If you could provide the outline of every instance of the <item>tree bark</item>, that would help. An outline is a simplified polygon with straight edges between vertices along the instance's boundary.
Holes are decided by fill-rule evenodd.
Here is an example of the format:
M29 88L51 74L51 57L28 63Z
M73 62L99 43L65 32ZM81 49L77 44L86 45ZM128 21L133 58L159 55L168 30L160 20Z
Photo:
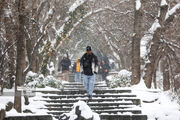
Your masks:
M3 12L4 4L5 4L5 0L0 0L0 20L1 22Z
M161 36L165 28L164 26L164 22L166 15L166 14L168 10L168 5L163 5L165 6L161 6L160 9L160 15L158 19L159 23L162 26L158 28L154 31L152 42L153 44L151 45L150 52L148 54L148 60L150 60L146 63L145 68L145 76L143 77L145 81L146 86L147 88L151 88L153 79L153 75L154 75L156 71L154 70L156 70L155 67L155 63L158 56L158 53L157 52L159 48L161 41L160 42Z
M17 40L17 56L16 65L17 63L16 68L16 76L15 87L15 91L14 108L19 112L23 111L21 109L21 91L18 91L17 88L18 86L22 86L24 81L23 79L24 77L24 71L26 63L25 58L25 40L24 31L25 17L24 13L25 9L25 1L23 0L17 0L16 2L19 15L18 16L18 25L16 38Z
M7 12L11 10L9 9L8 8L8 4L6 1L5 7L7 11L4 12L7 13L3 16L5 16L4 19L5 29L6 33L7 45L8 47L14 44L14 30L13 32L14 28L13 30L14 26L12 20L12 18L11 14L6 14L10 12ZM14 80L13 76L15 75L15 52L14 52L15 50L13 46L9 48L8 53L8 58L9 56L8 63L9 71L8 75L9 73L8 78L8 87L11 88L13 87Z
M162 62L164 62L163 67L164 67L163 70L163 90L166 91L170 89L170 82L169 69L169 64L167 60L167 58Z
M135 6L134 22L134 33L135 35L133 36L132 45L132 72L131 85L134 85L139 83L140 81L141 75L141 71L140 66L141 68L140 55L140 44L142 36L142 24L143 12L142 7L138 10L136 10L136 0L134 0L135 4L134 6Z

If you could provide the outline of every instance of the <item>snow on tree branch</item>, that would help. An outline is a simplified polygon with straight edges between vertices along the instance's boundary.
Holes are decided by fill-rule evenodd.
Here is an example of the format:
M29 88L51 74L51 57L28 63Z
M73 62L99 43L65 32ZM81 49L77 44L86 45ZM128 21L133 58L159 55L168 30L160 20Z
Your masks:
M76 0L73 5L69 8L69 12L72 12L76 10L76 7L77 9L80 5L84 4L84 2L88 1L86 0Z
M141 0L136 0L136 10L139 10L141 7Z
M69 9L68 13L74 12L80 5L84 4L87 0L76 0L74 3ZM64 29L65 25L64 23L60 28L61 29L57 30L56 34L58 35L62 33ZM66 22L71 18L69 16L65 18L65 22Z
M161 6L168 5L166 1L167 0L162 0L161 2Z
M159 24L159 20L157 19L156 19L152 26L149 30L150 33L153 34L154 34L154 33L157 29L158 28L162 26Z
M75 23L74 23L72 28L70 29L66 35L67 38L71 36L74 30L86 19L87 19L93 15L97 14L101 12L109 10L110 11L115 11L113 8L109 7L104 7L106 8L102 8L92 11L94 10L92 10L86 14L80 19ZM60 36L63 31L65 26L65 22L61 27L60 30L57 31L57 35L59 35L60 33ZM62 44L59 44L56 48L56 50L58 50ZM66 20L67 22L67 18L68 19L71 17L67 17Z
M167 12L165 20L166 20L172 15L177 12L178 9L179 11L180 7L180 3L179 3L175 5L172 9Z

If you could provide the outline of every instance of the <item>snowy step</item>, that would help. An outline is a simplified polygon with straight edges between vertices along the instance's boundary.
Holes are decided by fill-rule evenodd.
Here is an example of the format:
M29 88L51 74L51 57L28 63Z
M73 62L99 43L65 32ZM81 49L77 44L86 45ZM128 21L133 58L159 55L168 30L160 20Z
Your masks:
M63 88L64 92L65 90L69 91L72 90L70 91L75 91L79 90L80 91L84 91L86 89L84 87L80 88L65 88L67 87ZM107 87L102 87L100 88L98 87L93 88L96 90L106 90L110 88Z
M63 90L85 90L84 86L80 86L78 87L63 87ZM98 90L105 89L110 89L107 87L94 87L94 89L100 89Z
M147 120L147 116L145 115L120 115L106 114L102 115L104 114L101 114L100 117L101 120ZM54 117L58 119L59 117L59 115L55 115L52 117Z
M72 86L70 85L74 86L83 85L82 83L72 82L68 83L64 83L63 85L65 86L66 85ZM100 85L101 86L102 85L106 85L106 83L102 82L98 82L94 84L95 86Z
M64 87L73 88L80 88L85 86L83 85L64 85ZM107 87L107 85L95 85L95 87L101 87L99 88L106 87Z
M103 98L95 99L94 98L90 101L93 102L99 102L97 103L106 102L120 102L121 100L121 102L125 101L129 101L136 105L140 105L140 99L132 98L123 98L125 99L121 98L114 98L106 99L108 98L101 99ZM74 103L80 101L78 100L84 101L88 101L88 99L80 99L76 98L78 99L71 99L57 100L42 100L47 102L50 103Z
M100 94L98 95L93 95L93 98L98 98L96 97L101 98L105 98L109 97L114 98L129 97L136 97L136 95L132 94ZM58 95L54 96L56 95L48 96L43 96L44 98L57 99L68 98L66 99L71 98L75 98L73 99L80 98L87 98L87 95L75 94L77 95Z
M99 114L107 113L110 114L124 114L122 113L127 114L141 114L141 110L129 110L115 109L112 109L108 110L99 110L93 111ZM64 113L68 113L68 111L51 111L47 113L49 114L56 115L60 115Z
M97 103L93 103L89 102L88 104L90 107L95 106L100 106L98 107L102 106L100 107L105 106L119 106L120 107L122 105L128 105L126 106L130 105L134 105L133 104L132 102L111 102ZM73 105L73 103L56 103L58 104L54 103L52 103L44 105L47 107L72 107Z
M130 106L131 105L127 106L125 106L121 105L123 106L118 107L120 106L92 106L91 109L94 110L102 110L115 109L129 109L135 107L134 105ZM70 107L53 107L41 108L44 109L48 109L50 111L71 111L72 109L72 107L68 106Z
M147 120L147 115L107 115L109 114L103 115L101 114L100 116L101 120Z
M132 94L132 91L129 89L119 89L117 90L108 88L106 84L103 83L105 82L99 83L99 82L95 84L95 89L93 93L93 98L87 104L92 110L100 115L101 119L102 120L147 120L147 116L146 115L142 115L140 107L141 101L142 100L138 99L136 95ZM55 91L33 91L36 92L40 92L45 94L41 97L44 97L39 101L44 101L46 102L45 106L47 107L40 109L45 109L49 111L48 114L52 114L55 118L59 118L59 114L60 115L64 113L68 113L72 110L74 103L78 102L79 100L84 101L88 101L87 91L84 88L83 84L81 83L72 82L70 83L65 83L64 85L64 89Z
M32 92L40 92L46 94L59 94L60 96L60 94L64 95L71 94L71 95L76 94L84 94L88 92L84 89L80 90L76 89L78 90L68 90L54 91L40 91L36 90ZM93 91L95 94L99 94L114 93L131 93L131 90L125 89L120 90L106 89L102 90L96 89Z

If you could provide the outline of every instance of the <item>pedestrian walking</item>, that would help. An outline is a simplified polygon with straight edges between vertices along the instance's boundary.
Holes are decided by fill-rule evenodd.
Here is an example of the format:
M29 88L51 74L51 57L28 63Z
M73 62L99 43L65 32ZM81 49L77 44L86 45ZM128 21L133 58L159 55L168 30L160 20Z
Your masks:
M81 82L81 73L80 68L81 70L80 65L80 59L79 57L75 63L74 63L73 67L73 71L75 74L75 82Z
M107 63L103 60L101 62L102 76L103 81L104 80L108 80L105 78L108 76L110 68L109 64Z
M59 65L60 65L58 70L59 72L61 67L62 70L63 80L68 81L69 81L69 66L71 65L71 61L70 60L67 56L68 55L64 55L62 60L61 60Z
M84 73L83 80L85 88L87 91L89 99L92 99L92 95L94 88L94 84L96 76L98 69L98 60L96 55L94 55L94 53L92 51L90 46L87 46L86 48L86 52L82 57L80 60L80 62L83 67L83 75Z

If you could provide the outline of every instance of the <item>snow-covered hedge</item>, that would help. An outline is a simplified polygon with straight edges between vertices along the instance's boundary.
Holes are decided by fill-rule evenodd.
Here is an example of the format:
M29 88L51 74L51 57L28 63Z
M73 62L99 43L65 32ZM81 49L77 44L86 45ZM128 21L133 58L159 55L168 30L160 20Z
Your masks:
M107 77L108 82L109 86L113 88L120 87L129 87L130 86L131 78L131 72L124 69L122 70L117 74L111 75Z
M34 73L31 71L29 72L28 73L26 77L25 84L25 86L33 88L37 87L40 88L45 88L45 86L47 86L60 89L62 88L62 84L60 80L58 80L52 76L43 77L45 76L41 74L40 75L36 73Z

